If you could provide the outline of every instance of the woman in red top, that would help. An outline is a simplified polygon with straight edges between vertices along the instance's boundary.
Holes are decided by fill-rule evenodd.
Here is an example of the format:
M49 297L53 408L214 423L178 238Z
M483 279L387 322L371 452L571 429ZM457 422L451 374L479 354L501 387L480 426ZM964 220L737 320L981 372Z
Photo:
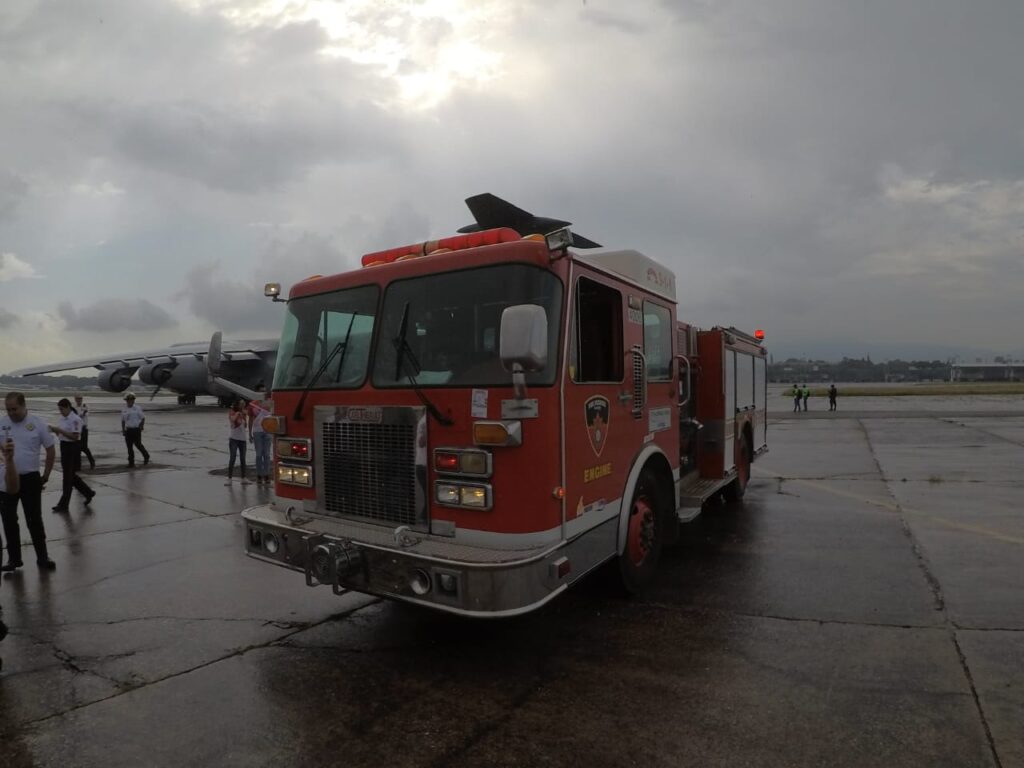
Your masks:
M240 475L242 484L249 484L245 477L245 462L247 435L247 418L245 405L242 400L238 399L233 404L228 414L229 420L229 454L228 477L226 485L230 485L233 481L233 472L237 453L240 459Z

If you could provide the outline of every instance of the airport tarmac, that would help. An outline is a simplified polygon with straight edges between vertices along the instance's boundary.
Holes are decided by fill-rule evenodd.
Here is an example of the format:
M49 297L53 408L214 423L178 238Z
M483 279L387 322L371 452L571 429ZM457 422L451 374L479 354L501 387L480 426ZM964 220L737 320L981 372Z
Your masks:
M24 568L1 579L0 600L12 634L0 645L0 766L545 766L1024 766L1024 478L1024 398L840 398L837 414L812 397L809 413L793 414L780 386L771 388L770 452L758 461L743 505L712 504L665 555L654 587L640 599L617 598L593 577L535 614L509 621L465 621L367 597L306 588L300 575L246 559L239 509L262 500L268 492L255 485L225 487L226 415L214 407L179 408L159 401L149 407L144 438L153 464L128 471L113 399L92 402L90 441L100 466L85 478L99 493L88 511L77 497L66 516L49 512L60 492L57 472L43 496L54 573L40 573L29 555ZM30 400L30 409L55 418L54 403Z

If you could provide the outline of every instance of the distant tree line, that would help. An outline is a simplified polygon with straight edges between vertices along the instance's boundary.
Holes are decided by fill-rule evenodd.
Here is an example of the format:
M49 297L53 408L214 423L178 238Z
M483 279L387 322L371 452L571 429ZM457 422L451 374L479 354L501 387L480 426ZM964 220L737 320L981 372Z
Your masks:
M858 359L844 357L840 362L791 358L781 362L772 361L768 366L768 377L770 381L784 383L828 382L903 382L926 381L949 381L951 369L950 362L937 360L929 361L917 360L913 361L893 360L875 363L869 357Z
M64 375L17 377L5 375L0 375L0 388L5 392L9 391L36 390L42 389L49 390L87 391L98 389L97 377L93 376L85 377Z

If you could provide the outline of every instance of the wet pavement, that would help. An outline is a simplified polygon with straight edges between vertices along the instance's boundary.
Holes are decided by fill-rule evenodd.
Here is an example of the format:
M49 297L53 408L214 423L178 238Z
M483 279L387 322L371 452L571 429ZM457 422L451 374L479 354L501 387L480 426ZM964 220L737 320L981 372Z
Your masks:
M143 439L154 457L151 466L127 470L113 400L93 403L90 440L100 466L85 478L99 493L88 511L76 497L67 515L49 513L59 494L59 473L44 494L45 519L57 572L40 573L29 556L23 569L3 577L0 600L12 633L0 646L0 766L280 765L413 766L1024 766L1024 478L1024 398L958 402L942 398L840 399L840 412L830 415L813 399L809 413L793 414L778 394L769 433L771 451L757 463L744 505L713 504L664 555L655 585L643 598L616 598L597 574L534 615L500 622L467 621L361 596L306 588L301 576L245 558L238 510L267 494L255 485L225 487L226 416L214 407L151 406ZM29 402L47 417L53 406Z

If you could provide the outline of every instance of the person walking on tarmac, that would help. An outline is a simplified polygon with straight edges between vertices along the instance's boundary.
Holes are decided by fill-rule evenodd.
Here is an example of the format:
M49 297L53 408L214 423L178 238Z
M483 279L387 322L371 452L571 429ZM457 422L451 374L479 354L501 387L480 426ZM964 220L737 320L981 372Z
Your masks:
M808 401L810 390L808 386L805 383L802 390L803 411L808 411Z
M794 403L793 412L800 412L801 393L801 389L798 385L794 384L792 394L794 399Z
M837 389L834 383L832 383L828 391L829 403L829 411L837 411Z
M60 443L61 465L63 476L62 495L57 505L51 509L55 512L68 512L72 490L77 489L85 498L84 504L88 505L96 494L77 474L81 463L81 444L79 439L82 427L82 418L74 412L70 402L66 397L57 402L61 417L56 426L50 426L50 431L57 435Z
M75 405L73 409L82 420L82 427L80 435L81 452L87 459L90 465L90 469L95 469L95 461L88 445L88 437L89 433L88 424L88 405L84 403L82 395L74 395Z
M143 457L143 465L149 464L150 454L142 444L141 435L144 428L145 416L141 407L135 404L135 396L132 392L125 395L126 407L122 409L121 414L122 433L125 439L128 455L128 467L132 469L135 465L134 447L138 448Z
M36 555L37 565L44 570L55 570L56 564L49 558L45 529L41 512L41 497L43 488L49 480L55 459L55 440L44 419L28 412L23 392L11 391L5 398L6 416L0 418L0 440L12 439L14 444L14 461L19 478L17 495L7 494L0 513L7 542L8 562L1 567L1 571L13 571L22 566L20 527L16 508L20 501ZM45 452L45 462L42 475L39 470L41 447Z
M14 443L9 437L3 436L0 445L0 505L6 506L12 499L16 505L19 488L19 478L14 461ZM8 629L2 619L2 607L0 607L0 642L8 635ZM0 658L0 670L2 670L2 658ZM0 541L0 550L2 550L2 541Z

